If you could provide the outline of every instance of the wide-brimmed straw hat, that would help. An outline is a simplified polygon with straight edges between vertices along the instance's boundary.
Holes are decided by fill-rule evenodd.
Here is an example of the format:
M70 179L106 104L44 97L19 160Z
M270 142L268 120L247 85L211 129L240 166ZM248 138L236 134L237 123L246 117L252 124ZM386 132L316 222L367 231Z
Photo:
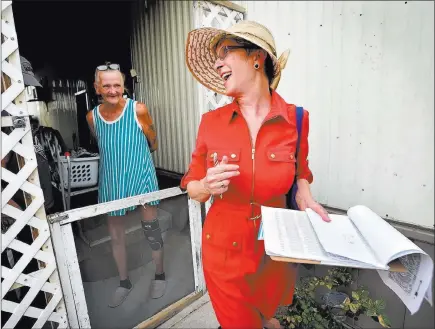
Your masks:
M243 21L243 20L226 29L220 29L209 27L195 29L189 32L186 44L186 63L193 76L202 84L206 87L220 94L225 94L224 81L214 69L214 65L217 59L216 55L213 48L221 39L228 37L240 37L258 46L266 51L270 56L274 65L274 77L271 82L270 87L275 90L280 80L282 71L285 67L290 52L289 48L278 57L277 56L274 38L271 33L265 26L253 21Z

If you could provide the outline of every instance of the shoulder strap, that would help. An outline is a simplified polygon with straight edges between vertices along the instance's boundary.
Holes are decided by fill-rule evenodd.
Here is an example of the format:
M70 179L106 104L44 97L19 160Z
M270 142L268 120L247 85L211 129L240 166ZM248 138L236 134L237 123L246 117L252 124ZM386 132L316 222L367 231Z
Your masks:
M296 149L295 156L296 160L295 169L296 176L297 175L298 169L298 156L300 143L301 137L302 128L303 114L304 114L303 107L296 107L296 115L297 133L298 133Z
M298 136L296 150L295 157L297 158L299 150L300 140L302 128L303 114L304 114L303 107L296 107L296 120Z
M98 114L99 110L99 106L101 105L97 105L92 111L93 111L93 116L94 126L96 123L96 121L100 120L99 113Z

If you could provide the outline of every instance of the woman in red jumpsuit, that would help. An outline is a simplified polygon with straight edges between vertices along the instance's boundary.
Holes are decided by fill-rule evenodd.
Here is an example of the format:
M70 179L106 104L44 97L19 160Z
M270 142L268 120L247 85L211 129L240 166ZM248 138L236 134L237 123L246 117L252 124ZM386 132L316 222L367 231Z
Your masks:
M279 305L291 304L296 276L296 267L288 263L272 261L265 253L264 243L256 238L261 218L260 205L285 208L285 196L296 178L298 186L297 201L300 209L310 208L320 214L325 221L329 221L327 212L312 198L309 186L313 179L307 160L309 119L308 112L304 111L300 149L298 156L298 172L295 172L295 155L297 136L295 105L287 104L275 90L286 62L288 51L277 60L273 36L265 27L254 22L242 21L225 31L211 28L204 28L191 31L188 37L186 51L186 62L194 77L209 89L235 98L232 103L202 115L195 148L190 166L181 183L192 199L203 202L213 196L213 203L207 215L203 229L202 259L206 284L215 313L222 328L247 328L278 327L279 323L273 317Z

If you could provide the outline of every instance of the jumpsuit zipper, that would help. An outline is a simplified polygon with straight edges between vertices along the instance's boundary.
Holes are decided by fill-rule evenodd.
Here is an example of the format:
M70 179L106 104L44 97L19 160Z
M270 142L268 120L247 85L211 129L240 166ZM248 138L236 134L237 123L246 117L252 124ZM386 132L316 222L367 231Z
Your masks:
M254 201L253 198L254 194L255 176L255 145L253 145L252 141L252 137L251 139L251 149L252 157L251 155L252 161L252 177L251 192L251 196L250 200L252 205ZM254 227L256 227L256 219L254 219ZM257 134L258 136L258 133Z
M251 203L251 207L253 206L254 202L254 197L255 177L255 155L256 147L255 149L256 140L254 145L252 138L250 134L249 127L245 119L246 124L248 128L248 132L250 136L251 148L252 169L252 174L251 193L250 201ZM260 127L257 133L257 137L262 127L266 122L274 119L278 117L276 116L275 116L263 122ZM258 219L253 219L254 225L255 229L256 227L256 220Z
M242 114L242 117L245 122L247 128L251 146L251 150L252 170L251 189L250 203L251 205L251 211L252 209L253 199L254 191L254 187L255 167L255 145L254 145L250 130L248 124L246 120ZM256 221L254 218L253 223L254 221L254 227L256 227ZM261 129L261 125L260 127L259 131ZM258 137L258 133L257 131L257 135Z
M250 139L251 145L251 149L252 171L252 175L251 192L251 196L250 201L251 205L251 212L252 216L254 213L252 210L253 208L254 202L254 198L255 176L255 152L256 150L255 145L258 138L258 135L264 123L277 117L278 116L275 116L263 122L260 127L257 133L257 137L255 143L253 143L252 137L250 132L249 127L245 119L244 118L248 132ZM258 239L255 239L254 249L256 253L257 252L259 244L258 243ZM257 218L253 219L255 230L257 227L256 222ZM260 215L258 218L262 217Z

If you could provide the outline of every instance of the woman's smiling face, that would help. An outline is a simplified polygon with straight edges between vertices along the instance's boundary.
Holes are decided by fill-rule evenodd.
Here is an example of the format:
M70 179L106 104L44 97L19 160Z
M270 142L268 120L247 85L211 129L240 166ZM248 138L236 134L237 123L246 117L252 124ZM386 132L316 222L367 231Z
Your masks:
M217 45L216 50L217 59L215 63L214 68L219 75L224 81L227 96L236 97L251 87L256 73L254 66L255 60L255 52L251 52L248 56L247 47L238 43L232 39L225 39Z

